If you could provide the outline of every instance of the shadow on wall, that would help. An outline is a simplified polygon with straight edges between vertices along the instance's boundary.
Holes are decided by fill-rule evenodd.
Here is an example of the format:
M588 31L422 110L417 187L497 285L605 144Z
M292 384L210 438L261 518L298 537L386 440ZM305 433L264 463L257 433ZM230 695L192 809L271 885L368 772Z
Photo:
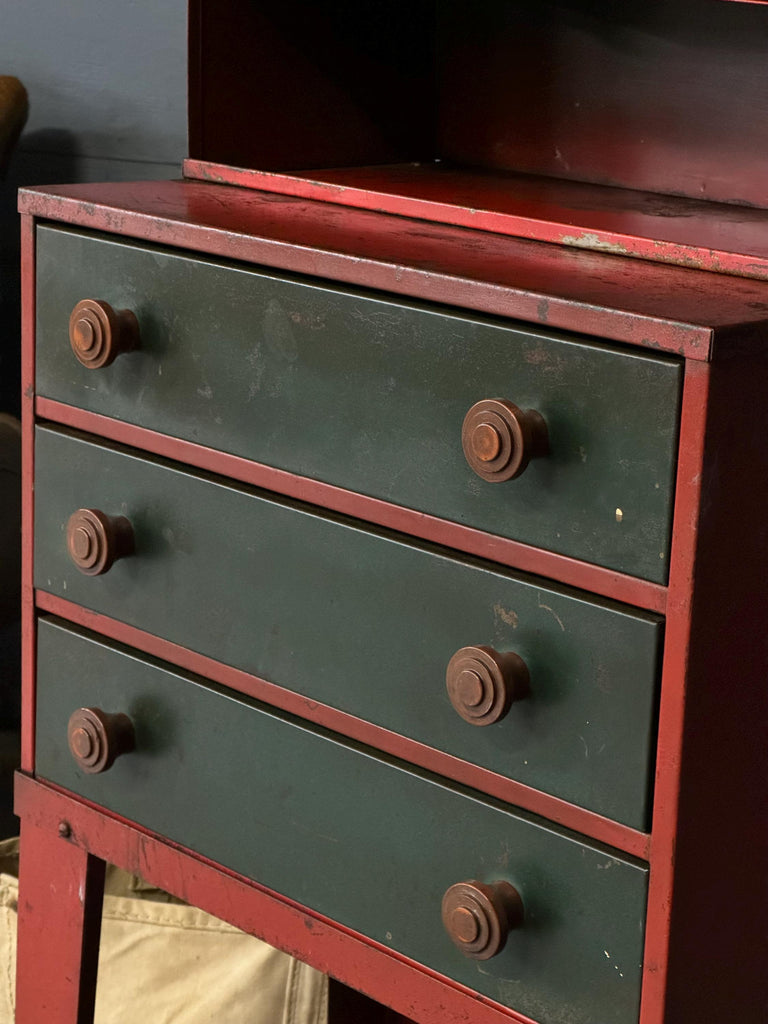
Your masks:
M0 180L0 215L2 230L0 237L0 797L0 835L4 836L16 831L10 803L12 772L18 762L20 685L20 437L18 420L8 413L18 411L18 275L15 257L17 232L10 233L4 219L8 201L8 185ZM13 76L0 76L0 179L4 173L28 113L27 91Z
M0 839L17 833L18 826L12 814L12 774L19 763L20 749L19 723L20 717L20 538L20 441L18 420L4 413L0 413Z
M0 75L0 412L12 412L18 415L18 334L19 320L18 297L18 232L14 215L15 201L15 187L12 182L13 175L5 177L8 165L13 163L12 154L28 114L28 97L23 85L16 77Z
M33 132L25 136L11 158L4 180L0 181L0 411L18 416L20 411L20 267L19 222L17 211L17 192L20 187L49 183L66 183L76 181L79 172L75 136L71 133L59 130Z

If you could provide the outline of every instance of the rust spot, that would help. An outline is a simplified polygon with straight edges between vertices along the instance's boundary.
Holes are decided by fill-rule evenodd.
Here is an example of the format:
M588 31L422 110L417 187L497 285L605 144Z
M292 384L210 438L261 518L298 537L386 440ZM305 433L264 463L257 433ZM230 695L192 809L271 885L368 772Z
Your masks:
M538 302L537 311L538 316L541 322L546 323L548 322L549 312L549 299L543 298Z
M546 364L549 360L549 354L547 350L541 347L525 352L525 361L530 364L535 365L539 365Z
M288 313L289 318L292 322L301 326L305 326L311 330L321 330L325 328L326 324L326 319L324 315L314 315L299 311Z

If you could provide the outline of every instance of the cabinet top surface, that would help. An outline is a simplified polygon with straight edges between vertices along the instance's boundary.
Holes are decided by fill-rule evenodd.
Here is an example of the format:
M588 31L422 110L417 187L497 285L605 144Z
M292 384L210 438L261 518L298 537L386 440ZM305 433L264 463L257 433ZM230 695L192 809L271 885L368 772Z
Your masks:
M759 350L768 318L768 283L527 240L328 203L197 181L165 181L56 186L21 191L19 209L24 214L292 271L571 330L702 360L747 347Z

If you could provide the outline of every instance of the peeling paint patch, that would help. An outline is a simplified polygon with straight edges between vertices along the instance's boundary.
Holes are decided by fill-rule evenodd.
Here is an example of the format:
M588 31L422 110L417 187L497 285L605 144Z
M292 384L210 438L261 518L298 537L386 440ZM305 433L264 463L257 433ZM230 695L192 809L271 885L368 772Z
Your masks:
M602 239L599 235L593 232L584 232L579 235L564 235L559 238L562 244L580 248L593 249L623 255L632 255L631 250L621 243L615 242L611 242L606 239Z
M500 603L493 606L493 609L495 617L515 629L517 628L519 621L518 615L512 610L504 608Z

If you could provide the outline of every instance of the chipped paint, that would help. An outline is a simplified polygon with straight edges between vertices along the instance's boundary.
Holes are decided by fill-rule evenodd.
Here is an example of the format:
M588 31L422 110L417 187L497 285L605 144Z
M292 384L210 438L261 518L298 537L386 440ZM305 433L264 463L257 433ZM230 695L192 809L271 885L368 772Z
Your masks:
M561 630L561 631L565 632L566 630L565 626L561 618L557 614L551 607L547 605L542 603L539 598L538 605L539 608L548 612L552 615L557 622Z
M494 616L513 628L516 629L519 623L519 617L513 610L504 608L499 602L493 606Z
M593 232L584 232L579 235L562 235L559 239L561 244L579 248L591 249L626 256L634 254L624 243L610 241Z

